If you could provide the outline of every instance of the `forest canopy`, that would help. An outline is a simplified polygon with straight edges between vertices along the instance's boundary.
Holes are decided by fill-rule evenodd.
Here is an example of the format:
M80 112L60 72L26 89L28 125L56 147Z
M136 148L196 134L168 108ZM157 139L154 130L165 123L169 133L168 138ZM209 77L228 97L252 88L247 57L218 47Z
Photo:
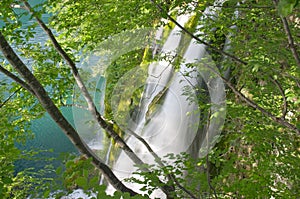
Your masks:
M59 198L77 189L81 189L97 198L149 198L161 191L160 197L176 198L299 198L300 183L300 136L300 12L299 0L222 0L176 0L172 1L154 0L130 0L112 1L108 0L80 1L64 0L42 1L6 0L0 2L0 161L0 198L25 198L29 196L47 198L51 195ZM186 97L188 104L196 104L195 115L201 115L193 123L196 127L194 140L189 148L181 153L170 152L164 156L160 156L155 144L142 135L131 130L132 120L139 117L139 111L144 110L145 127L153 122L167 98L173 76L153 98L147 107L143 107L151 63L169 63L172 67L173 74L180 74L180 69L184 64L191 72L181 74L186 79L190 79L194 71L204 74L208 71L216 78L221 80L226 96L222 109L212 110L214 100L209 98L210 86L203 78L197 76L200 83L192 88L195 94L187 89L178 94ZM61 168L46 167L38 171L28 168L22 171L16 171L17 160L36 158L37 150L25 150L19 146L36 136L30 127L34 121L44 117L46 112L81 154L66 157ZM83 110L90 115L88 123L100 129L103 137L102 151L93 150L79 134L79 128L61 113L64 107ZM200 65L194 60L186 65L184 58L191 41L205 49L214 67L208 64ZM117 171L118 157L128 157L136 167L135 174L126 180L119 177ZM213 118L221 118L220 127L209 148L201 147L209 133L210 122L219 120ZM153 160L150 164L144 161L136 147L128 141L131 135L142 144ZM168 53L163 52L165 44L177 27L178 47ZM85 64L93 64L94 59L98 60L97 70L85 70ZM98 89L99 74L105 81L105 86ZM107 186L117 190L113 196L108 195ZM182 16L189 16L185 23L181 24ZM55 177L45 175L45 172L56 173ZM96 98L100 92L104 102ZM183 113L187 119L190 113ZM204 149L208 152L200 156ZM163 133L159 131L150 133L156 134ZM135 188L132 184L137 184L139 188ZM173 140L172 136L165 139Z

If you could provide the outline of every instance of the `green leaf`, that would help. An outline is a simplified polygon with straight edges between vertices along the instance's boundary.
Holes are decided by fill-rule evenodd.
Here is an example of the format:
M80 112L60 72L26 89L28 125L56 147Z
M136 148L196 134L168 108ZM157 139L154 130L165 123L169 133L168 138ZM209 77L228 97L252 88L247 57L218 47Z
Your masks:
M91 187L96 187L99 183L99 177L97 176L95 176L90 180L89 185Z
M89 171L87 169L83 169L83 175L86 179L88 176Z
M293 9L296 5L298 1L296 0L280 0L278 4L278 10L279 14L283 16L287 16L292 13Z
M58 167L56 170L56 174L59 175L62 173L62 167Z
M7 184L13 182L11 178L7 177L5 177L2 179L5 184Z
M83 177L78 177L76 180L76 184L81 187L85 190L89 187L88 186L87 178Z
M48 198L50 194L50 190L48 190L43 193L44 198Z

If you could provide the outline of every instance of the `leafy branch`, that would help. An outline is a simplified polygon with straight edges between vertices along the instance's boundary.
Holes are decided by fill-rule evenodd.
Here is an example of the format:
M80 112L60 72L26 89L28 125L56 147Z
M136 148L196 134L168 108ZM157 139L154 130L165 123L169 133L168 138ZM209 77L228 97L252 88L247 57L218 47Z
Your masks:
M211 67L206 64L207 69L208 68L225 82L227 85L234 93L236 95L245 102L251 107L259 111L266 116L270 118L275 122L284 126L300 134L300 129L298 128L294 125L290 123L283 118L281 118L277 117L267 110L260 106L249 98L247 97L243 94L229 81L225 78L217 71ZM248 63L242 60L235 56L224 51L214 47L208 43L202 40L196 36L188 30L182 26L171 16L165 11L161 5L155 2L155 0L150 0L163 14L167 16L169 20L173 22L181 29L197 41L203 44L212 50L225 56L230 58L235 61L244 65L247 65Z
M68 54L64 51L52 32L38 16L34 14L34 12L30 6L27 1L23 1L25 6L33 15L37 21L38 23L48 36L50 39L54 47L60 55L66 62L70 67L75 80L87 103L88 107L88 109L92 114L101 127L106 130L126 153L136 164L143 164L142 160L137 156L135 154L133 151L117 133L113 130L113 126L106 122L105 118L100 114L95 105L81 77L75 64Z
M217 71L208 65L205 66L208 68L215 74L225 82L226 84L234 93L236 95L245 102L251 107L259 111L266 116L270 118L275 122L284 126L300 134L300 129L299 129L294 125L290 123L283 118L281 117L277 117L273 114L260 106L252 100L243 94L230 82L225 78Z
M215 52L219 53L230 58L235 61L244 65L248 65L246 64L248 63L235 56L229 53L224 51L224 50L219 49L213 46L207 42L203 40L196 36L191 32L178 23L174 18L165 11L163 7L154 0L150 0L162 13L163 14L171 21L182 30L194 39L199 42L203 44Z
M165 166L160 157L154 151L148 143L140 136L130 129L127 129L130 133L131 134L141 142L142 142L147 149L154 158L154 159L158 164L159 166L164 167L166 167ZM177 186L180 189L190 196L191 198L196 199L198 198L190 191L182 185L178 181L174 175L175 174L169 173L171 174L167 174L167 178L171 181L173 181ZM175 189L172 187L169 188L173 189L171 188Z
M278 3L278 0L273 0L273 2L275 6L279 11L280 18L282 22L284 30L288 40L289 46L290 49L298 67L300 68L300 57L297 51L292 34L286 17L292 10L295 4L298 4L294 2L297 2L283 0Z
M51 99L44 88L41 84L26 66L23 62L14 51L7 41L0 30L0 49L4 56L15 69L24 79L27 83L29 87L33 90L33 92L43 107L63 131L70 139L73 143L79 150L81 153L85 154L88 158L92 158L94 165L99 168L111 184L117 189L121 191L130 193L132 195L136 195L136 192L128 188L118 179L107 165L103 163L101 159L94 153L80 137L78 133L62 114Z
M271 78L271 80L278 88L283 98L283 105L282 105L283 107L282 112L282 116L280 116L284 119L285 119L287 112L287 98L281 85L279 81L275 79Z
M127 144L118 134L113 128L113 125L107 122L105 118L100 114L95 105L83 81L82 80L77 68L75 64L68 54L64 51L52 32L40 18L36 15L31 7L27 1L23 0L25 7L34 17L38 23L50 39L54 47L61 56L67 63L70 67L75 80L86 101L88 105L88 109L92 114L100 126L109 133L109 134L120 147L128 156L135 164L140 165L145 164L134 152ZM170 191L174 189L164 184L161 188L164 193L169 197ZM143 144L146 141L141 138L138 140L143 140ZM145 171L150 172L148 169L144 168ZM117 189L119 188L115 185L111 184Z

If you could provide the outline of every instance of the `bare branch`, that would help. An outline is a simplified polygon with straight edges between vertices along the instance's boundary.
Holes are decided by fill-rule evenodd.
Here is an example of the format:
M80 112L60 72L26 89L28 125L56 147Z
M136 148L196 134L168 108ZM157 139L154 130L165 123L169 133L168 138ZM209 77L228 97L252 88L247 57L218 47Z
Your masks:
M182 190L187 193L190 197L194 199L199 199L195 196L194 195L194 194L181 185L175 177L173 174L172 177L176 185Z
M300 58L295 46L293 37L290 30L286 17L280 16L281 19L283 24L286 35L289 43L289 47L299 68L300 68Z
M252 5L248 6L231 6L225 5L227 6L221 5L222 6L218 5L207 5L209 6L222 8L226 8L241 9L245 9L250 10L255 8L256 9L270 9L274 7L271 6L250 6Z
M300 58L296 48L292 34L287 20L286 17L280 15L281 21L282 21L284 30L288 40L289 46L289 47L296 62L296 63L300 69ZM273 2L275 6L276 8L278 4L278 2L277 0L273 0Z

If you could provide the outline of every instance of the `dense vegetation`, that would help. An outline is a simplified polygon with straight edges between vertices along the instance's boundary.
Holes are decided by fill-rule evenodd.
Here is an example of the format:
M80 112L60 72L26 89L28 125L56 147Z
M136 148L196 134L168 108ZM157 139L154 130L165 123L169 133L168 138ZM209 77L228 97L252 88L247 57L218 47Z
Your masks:
M117 187L118 183L112 176L108 167L100 162L92 151L85 148L76 135L76 130L64 123L62 117L57 111L72 95L74 82L81 84L75 65L79 63L81 56L90 53L106 40L117 34L132 30L164 26L166 31L172 28L178 12L194 12L198 19L202 17L205 7L213 5L219 9L217 18L206 16L206 20L191 20L189 26L182 27L186 37L191 39L190 33L196 32L195 28L201 28L202 35L192 35L199 42L207 41L208 49L223 75L229 69L231 74L223 80L227 86L226 95L227 114L225 124L217 143L206 157L195 159L186 154L161 156L163 165L147 165L147 172L142 168L137 172L146 180L128 179L142 185L146 199L153 190L160 188L171 198L297 198L300 194L300 166L300 114L300 60L299 56L300 40L300 17L298 0L261 1L257 0L229 0L220 5L211 0L195 1L190 0L162 1L119 1L101 0L76 2L69 0L46 1L37 5L31 4L32 8L23 1L7 0L0 2L0 38L1 60L0 71L14 80L1 80L0 97L0 198L25 198L26 194L43 192L45 198L53 187L47 184L50 179L39 179L39 174L26 171L15 174L14 169L14 161L33 155L32 151L20 151L15 146L15 142L23 142L33 136L27 127L33 119L40 117L46 110L60 126L82 153L84 157L66 160L65 169L56 171L64 178L63 184L67 190L82 188L87 191L98 192L98 198L110 197L104 194L105 186L99 186L100 172L104 173L107 183L115 184L115 188L119 190L114 197L130 197L136 194L135 190L129 190L124 186ZM140 63L147 63L151 61L148 45L144 48L132 51L114 60L106 71L105 113L95 121L107 131L107 136L114 140L115 149L129 150L122 143L122 137L124 133L118 124L108 121L115 119L110 104L114 88L121 77ZM128 107L124 112L131 112L138 104L141 90L137 90L131 102L124 102ZM38 41L36 33L38 24L51 36L48 41ZM41 20L46 12L51 14L48 25L52 29L53 35ZM84 103L96 117L92 103ZM22 60L18 60L13 52L9 50L9 43ZM194 10L189 7L190 3L196 6ZM179 7L179 11L167 14ZM161 23L161 17L169 20ZM224 46L226 38L231 41ZM126 117L121 116L122 122L126 121ZM169 160L176 163L169 166ZM20 9L12 5L21 5ZM41 88L48 88L46 93ZM78 73L84 77L84 72Z

